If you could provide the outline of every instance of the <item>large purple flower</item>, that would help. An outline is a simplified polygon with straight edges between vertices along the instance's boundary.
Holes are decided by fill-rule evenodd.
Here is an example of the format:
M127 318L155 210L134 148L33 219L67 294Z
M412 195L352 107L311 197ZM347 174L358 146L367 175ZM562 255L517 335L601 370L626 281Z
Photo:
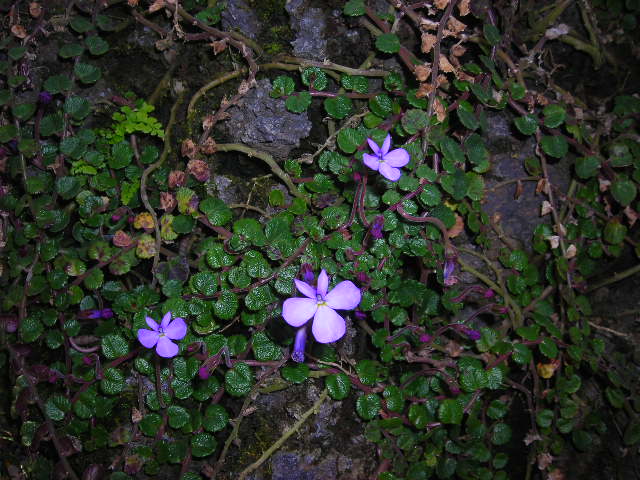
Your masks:
M161 321L160 325L150 317L146 317L146 323L152 330L142 329L138 329L137 336L142 345L147 348L151 348L156 347L156 351L160 357L169 358L176 356L179 351L179 346L171 341L174 340L180 340L186 336L187 330L187 326L183 318L178 318L171 320L171 312L167 312Z
M374 154L364 154L363 159L366 166L377 171L386 178L391 181L397 181L401 175L400 167L405 166L410 160L410 155L405 149L400 148L389 151L391 144L391 137L389 133L385 139L381 148L372 139L368 138L367 141Z
M359 288L350 281L343 281L336 285L332 290L328 292L329 278L324 268L318 276L317 288L294 278L297 289L308 298L288 298L283 305L283 319L293 327L300 327L313 317L312 331L314 338L321 343L330 343L339 340L346 332L345 320L334 310L351 310L357 307L361 300L361 293Z

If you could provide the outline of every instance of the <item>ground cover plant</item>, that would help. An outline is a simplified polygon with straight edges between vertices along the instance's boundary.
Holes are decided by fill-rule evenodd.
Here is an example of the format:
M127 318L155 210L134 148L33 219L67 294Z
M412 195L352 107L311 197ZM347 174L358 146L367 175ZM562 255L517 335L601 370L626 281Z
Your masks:
M444 0L417 3L352 0L336 4L344 28L357 29L369 43L357 66L291 55L284 29L272 28L260 38L222 25L227 3L194 0L14 2L3 11L6 27L0 40L0 288L0 368L3 374L2 444L8 454L0 470L8 478L182 478L270 478L269 462L331 403L360 432L375 457L361 472L335 466L333 478L424 479L578 478L567 460L583 452L594 456L616 437L612 463L636 462L640 431L635 356L601 335L626 343L631 336L600 324L594 313L598 290L632 280L638 272L638 186L640 182L639 97L625 86L598 110L555 83L546 62L554 44L583 53L593 67L625 71L602 38L612 8L624 15L623 28L633 31L639 2L560 2L517 10L502 3ZM223 127L257 90L282 119L310 123L311 140L281 154L271 146L239 141ZM296 391L315 392L272 442L240 437L262 397ZM151 84L146 97L118 86L118 62L124 61L123 32L143 28L152 39L158 77L145 79L143 67L126 70L131 84ZM525 243L513 238L500 214L487 212L486 203L507 189L516 203L528 191L536 200L536 223ZM513 155L525 174L502 181L488 139L499 114L529 153ZM217 175L235 161L258 174L245 202L231 202ZM215 63L215 76L194 86L195 57ZM285 17L283 1L249 5L267 18ZM575 7L580 30L560 21ZM568 179L557 177L557 165L568 165Z

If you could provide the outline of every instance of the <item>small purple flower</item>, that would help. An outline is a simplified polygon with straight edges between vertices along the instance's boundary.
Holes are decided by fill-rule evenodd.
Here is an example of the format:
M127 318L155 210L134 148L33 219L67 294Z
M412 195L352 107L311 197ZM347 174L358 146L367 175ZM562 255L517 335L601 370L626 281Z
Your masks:
M50 103L52 101L53 97L51 93L47 91L41 91L38 96L38 100L41 104L46 105Z
M346 332L345 320L334 310L351 310L356 308L361 300L361 293L359 288L350 281L344 281L339 283L328 293L329 278L324 268L318 276L317 288L294 278L296 287L306 298L289 298L284 302L282 316L287 323L294 327L302 327L313 317L312 330L314 338L321 343L330 343L339 340Z
M198 375L200 379L204 380L208 379L210 375L208 370L206 367L202 366L201 366L198 371Z
M479 331L463 326L459 328L460 332L466 335L470 340L477 341L481 339L481 334Z
M484 298L488 298L487 299L494 297L495 294L493 290L491 289L487 289L484 293Z
M315 277L312 265L308 263L304 263L301 267L301 270L304 282L310 284L314 281Z
M410 159L409 153L405 149L400 148L389 151L391 144L391 137L389 133L383 143L382 147L379 147L372 139L368 138L367 141L374 154L364 154L363 158L365 165L373 170L378 171L386 178L391 181L397 181L401 175L400 167L402 167L409 163Z
M304 325L298 328L295 338L294 343L294 350L291 356L292 360L299 363L303 362L305 357L304 354L306 342L307 332L307 327L308 326Z
M379 239L383 238L382 229L384 225L384 217L380 215L376 216L373 223L371 227L371 234L375 239Z
M137 336L142 345L147 348L151 348L156 347L156 351L160 357L169 358L176 356L179 351L179 347L171 340L180 340L186 336L187 330L187 326L184 319L178 317L171 321L171 312L167 312L164 316L160 325L150 317L146 317L146 323L152 330L142 329L138 329Z
M104 309L96 309L82 310L78 315L79 318L84 319L108 319L113 317L113 312L111 308Z
M458 280L453 274L455 270L456 263L455 262L455 258L447 258L444 265L443 274L443 282L445 286L452 286L456 284Z

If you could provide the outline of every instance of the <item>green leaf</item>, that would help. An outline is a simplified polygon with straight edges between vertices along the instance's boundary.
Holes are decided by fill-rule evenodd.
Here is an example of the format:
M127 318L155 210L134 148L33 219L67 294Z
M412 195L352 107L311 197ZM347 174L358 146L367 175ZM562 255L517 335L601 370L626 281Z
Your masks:
M230 369L225 373L225 389L230 395L238 397L246 395L251 389L253 382L253 375L249 366L244 363L240 362Z
M191 436L191 441L192 455L195 457L204 457L212 454L215 450L217 446L217 442L214 436L207 433L198 433Z
M401 47L399 39L397 35L390 33L382 34L377 37L375 42L376 48L382 52L390 54L399 52Z
M491 46L494 46L499 44L501 40L501 35L498 29L493 25L485 23L483 26L483 30L484 36Z
M103 392L109 395L115 395L120 393L125 387L125 378L122 372L115 368L107 368L103 373L103 378L100 383L100 386Z
M273 82L272 86L272 90L269 95L273 98L278 98L282 96L288 96L293 93L295 88L295 84L294 80L290 77L285 75L281 75L276 78Z
M625 430L623 440L625 445L630 446L637 444L640 440L640 421L634 418L627 426Z
M542 428L546 428L550 427L553 421L554 415L553 411L548 409L544 409L537 413L536 417L536 421L538 425Z
M366 134L362 131L357 129L351 128L345 128L338 133L337 140L338 145L341 150L347 154L351 154L355 152L359 146L363 144L366 139Z
M341 79L341 83L342 87L348 90L352 90L356 92L365 94L369 92L369 81L366 77L358 75L342 75Z
M189 413L184 407L178 406L173 405L167 408L168 422L170 427L176 429L181 428L189 422L191 417Z
M462 420L463 416L463 409L461 405L457 400L453 399L444 399L438 409L438 417L441 422L447 424L460 424Z
M460 384L463 390L470 393L480 389L486 388L488 384L488 377L486 372L481 368L467 368L462 374L460 378Z
M282 356L282 352L278 346L268 338L264 332L256 332L252 338L252 347L256 360L265 362L266 361L274 361L279 360Z
M85 118L90 112L90 106L89 102L85 99L81 97L75 96L69 96L65 102L64 107L64 112L72 116L74 120L81 120Z
M18 135L18 130L16 126L12 124L8 124L0 127L0 143L6 143Z
M87 19L81 16L76 16L71 19L70 25L72 29L79 33L84 33L93 29L93 24Z
M405 131L411 135L413 135L427 126L429 122L427 115L423 110L415 109L410 109L406 111L401 120L401 124Z
M351 383L349 377L343 373L339 373L330 375L326 378L325 383L328 390L330 396L335 400L340 400L345 399L348 395L351 388Z
M378 394L373 393L371 394L365 394L359 396L356 402L356 410L359 416L365 420L371 420L377 416L382 406L381 400Z
M55 75L48 78L44 83L44 89L50 93L55 94L67 91L72 88L72 81L68 76L64 75Z
M343 13L348 16L360 16L366 14L366 8L364 0L349 0L343 8Z
M229 416L225 408L218 404L214 404L208 406L205 412L204 417L202 422L203 428L209 432L215 433L215 432L223 430L229 422Z
M495 445L503 445L509 442L512 436L511 429L508 424L502 423L498 423L492 428L491 435L491 442Z
M513 344L513 358L516 363L523 364L528 364L532 357L532 354L530 350L526 345L520 344Z
M525 115L527 116L516 118L514 122L517 128L522 134L527 135L531 135L535 133L538 127L538 121L536 117L532 115Z
M540 143L544 152L548 155L555 158L562 158L567 154L568 150L568 144L563 136L543 136Z
M27 47L21 46L19 47L14 47L9 49L8 51L8 55L12 60L16 61L23 57L24 55L27 51Z
M64 44L58 52L58 55L63 58L69 58L79 56L84 52L84 47L79 44Z
M86 37L85 42L88 47L91 54L97 56L101 55L105 53L109 50L109 44L105 40L95 34L94 36Z
M498 400L493 400L489 405L487 412L488 417L495 420L503 417L507 414L508 410L507 404Z
M159 414L155 413L149 413L140 421L139 426L143 434L150 437L154 437L157 433L162 423L162 418Z
M326 88L328 84L328 80L325 72L318 67L308 67L303 71L301 75L301 79L303 84L318 91L322 91Z
M69 399L62 395L52 395L45 404L45 412L47 416L51 419L55 421L60 421L64 419L65 415L71 408L71 403Z
M207 217L210 223L215 226L222 226L228 223L232 218L232 211L221 199L213 197L208 197L199 203L199 208Z
M248 241L257 246L262 246L266 244L266 238L264 234L262 225L257 220L248 218L238 220L234 223L233 228L234 233L241 235Z
M542 354L549 358L556 358L558 353L558 348L556 344L552 339L547 337L543 339L543 340L539 345L539 349Z
M84 63L77 63L74 68L74 73L82 83L87 84L95 83L101 76L101 70L97 67L93 65Z
M21 104L17 104L12 107L12 112L15 117L20 120L25 121L32 117L36 110L36 103L23 103Z
M352 103L351 99L343 95L339 95L335 97L325 99L324 104L325 109L330 116L336 119L342 119L346 117L351 111L352 107Z
M469 105L469 108L463 108L462 103L456 111L456 113L461 123L467 128L471 130L477 130L480 126L480 124L476 117L472 107L468 102L464 101L464 105Z
M282 377L286 380L293 383L300 384L304 382L309 376L309 367L304 363L298 363L294 366L287 366L282 369L281 372Z
M565 120L566 116L566 112L564 108L557 104L551 104L546 106L543 110L544 120L544 125L549 128L555 128L563 124Z
M391 411L400 413L403 411L405 402L404 397L403 391L398 387L394 385L389 385L391 386L387 386L383 392L383 397L386 403L387 409Z
M106 358L110 360L126 355L129 351L128 343L122 336L114 334L111 334L104 336L101 343L102 351Z
M307 110L311 103L312 98L309 92L299 92L288 97L285 102L285 107L290 111L294 113L301 113Z
M10 101L11 97L11 91L7 89L0 89L0 106L6 105Z
M630 180L624 179L613 181L611 188L611 192L616 201L623 206L628 206L635 198L637 194L637 188L635 184Z
M369 107L372 112L376 115L381 118L385 118L390 115L393 111L393 101L389 95L385 93L380 93L374 97L369 100Z
M617 218L615 218L606 223L603 232L603 237L606 242L613 245L621 244L624 240L627 233L627 227L621 224Z
M238 299L236 294L228 290L222 290L221 295L218 300L214 305L214 312L217 317L223 320L231 320L234 316L237 310L238 306Z

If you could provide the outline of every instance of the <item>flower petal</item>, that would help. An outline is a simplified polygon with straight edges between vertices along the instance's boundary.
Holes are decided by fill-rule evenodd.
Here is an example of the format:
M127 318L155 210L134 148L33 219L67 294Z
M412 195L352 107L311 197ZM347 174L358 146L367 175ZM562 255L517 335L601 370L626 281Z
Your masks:
M388 164L393 167L402 167L409 163L410 159L410 155L406 150L402 148L398 148L393 150L385 155L384 156L384 162Z
M318 277L317 286L317 292L323 299L326 297L328 288L329 280L326 270L322 269Z
M380 164L379 157L374 155L366 154L364 154L363 157L364 164L371 169L377 171L379 168Z
M158 331L159 327L158 323L150 317L147 316L145 319L146 322L149 327L154 331Z
M283 304L282 315L285 321L290 325L295 327L299 327L308 321L316 312L318 307L316 299L302 298L288 298Z
M325 298L327 304L331 309L346 310L351 310L356 308L359 304L361 300L361 291L352 281L342 281L329 292Z
M295 284L298 291L304 295L309 298L316 299L316 289L310 285L297 279L294 279Z
M147 348L153 348L156 344L160 336L158 332L150 330L144 329L139 329L137 333L138 339L143 346Z
M332 309L326 305L318 306L318 311L316 312L312 326L312 332L316 340L320 343L329 343L337 341L346 333L346 325L344 319Z
M161 336L157 344L156 351L160 357L169 358L176 356L179 352L179 348L177 344L173 343L167 336Z
M385 156L389 151L391 144L391 135L389 134L388 133L384 141L381 149L382 151L382 155Z
M169 310L163 317L160 326L163 330L167 328L171 320L171 313Z
M187 327L186 323L183 318L177 317L163 330L167 337L173 340L180 340L186 336L187 331Z
M401 175L401 171L397 168L391 166L386 163L380 163L380 174L389 180L394 182L399 179Z
M371 149L377 156L378 152L379 154L380 148L377 143L370 138L367 138L367 141Z

